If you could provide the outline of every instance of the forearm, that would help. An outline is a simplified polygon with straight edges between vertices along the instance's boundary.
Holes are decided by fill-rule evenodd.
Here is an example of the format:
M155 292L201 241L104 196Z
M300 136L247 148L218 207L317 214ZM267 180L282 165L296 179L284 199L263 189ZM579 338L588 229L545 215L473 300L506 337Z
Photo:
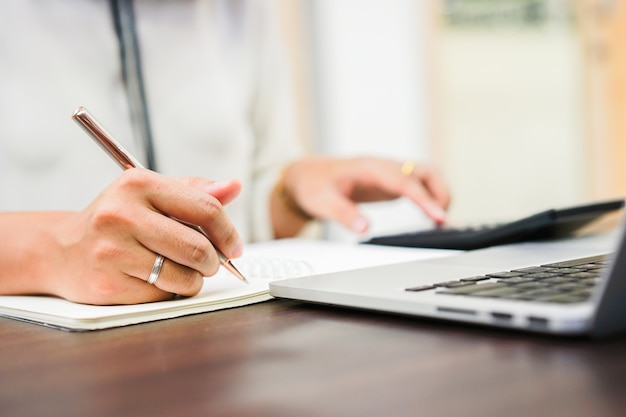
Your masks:
M25 213L4 213L0 214L0 266L0 294L6 295L23 294L50 294L54 292L51 285L54 281L52 274L61 272L63 268L59 268L60 248L54 233L56 225L73 214L68 212L29 212Z

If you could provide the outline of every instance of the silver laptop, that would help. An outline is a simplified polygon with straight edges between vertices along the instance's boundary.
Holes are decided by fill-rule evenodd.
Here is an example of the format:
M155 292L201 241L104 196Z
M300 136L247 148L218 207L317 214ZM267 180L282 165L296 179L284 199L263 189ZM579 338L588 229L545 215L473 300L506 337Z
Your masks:
M605 336L626 331L626 223L621 229L609 234L592 235L564 240L520 243L500 246L466 252L450 257L388 265L278 281L270 283L270 294L276 297L330 305L433 318L562 335L589 335L595 337Z

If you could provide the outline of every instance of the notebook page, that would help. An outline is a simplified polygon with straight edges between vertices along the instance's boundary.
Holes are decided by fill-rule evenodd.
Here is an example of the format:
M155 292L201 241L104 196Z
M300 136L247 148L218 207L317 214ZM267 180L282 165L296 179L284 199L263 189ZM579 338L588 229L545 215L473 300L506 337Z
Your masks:
M166 301L133 305L105 306L84 305L53 297L41 296L0 296L0 315L68 330L92 330L139 323L240 306L268 300L272 298L269 294L269 284L272 280L317 274L411 260L450 255L457 251L420 250L403 248L381 247L315 240L297 239L281 240L248 245L244 250L244 257L232 261L251 283L246 284L236 279L227 271L222 268L215 276L206 278L199 294L193 297L183 297Z

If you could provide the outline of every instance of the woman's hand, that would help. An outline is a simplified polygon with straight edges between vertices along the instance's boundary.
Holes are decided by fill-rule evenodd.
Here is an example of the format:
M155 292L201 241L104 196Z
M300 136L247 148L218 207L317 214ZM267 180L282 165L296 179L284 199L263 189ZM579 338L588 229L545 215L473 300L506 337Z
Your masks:
M82 212L75 213L33 214L25 226L26 238L38 236L30 243L47 248L31 254L30 265L23 273L30 274L24 280L28 293L44 293L56 295L77 302L92 304L126 304L148 302L172 298L175 294L190 296L198 293L203 283L202 277L214 275L219 267L219 260L214 244L229 258L240 256L243 247L240 237L222 207L237 196L241 187L239 182L216 183L199 178L187 179L172 179L144 169L129 169L106 189ZM155 285L146 283L158 254L166 257ZM210 237L210 241L200 233L171 218L172 217L201 226ZM7 276L1 274L0 284L6 288L3 283ZM7 222L0 222L0 227L5 228ZM54 220L54 225L48 224L47 220ZM13 220L20 221L19 213Z
M426 164L415 164L408 169L400 162L388 159L368 157L349 159L310 157L298 161L287 167L283 173L281 191L292 204L312 217L336 220L357 233L364 233L369 226L368 220L360 213L357 203L389 200L404 196L410 199L421 208L436 223L441 224L445 222L446 210L451 199L446 183L436 169Z

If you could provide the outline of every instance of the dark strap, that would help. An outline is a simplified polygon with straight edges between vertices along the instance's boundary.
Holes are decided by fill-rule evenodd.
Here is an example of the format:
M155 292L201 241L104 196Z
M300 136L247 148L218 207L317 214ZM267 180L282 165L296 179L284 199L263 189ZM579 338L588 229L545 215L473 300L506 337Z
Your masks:
M146 154L146 165L149 169L157 171L153 140L142 71L138 39L136 30L133 0L110 0L111 9L118 41L122 66L122 71L131 113L131 118L142 141Z

